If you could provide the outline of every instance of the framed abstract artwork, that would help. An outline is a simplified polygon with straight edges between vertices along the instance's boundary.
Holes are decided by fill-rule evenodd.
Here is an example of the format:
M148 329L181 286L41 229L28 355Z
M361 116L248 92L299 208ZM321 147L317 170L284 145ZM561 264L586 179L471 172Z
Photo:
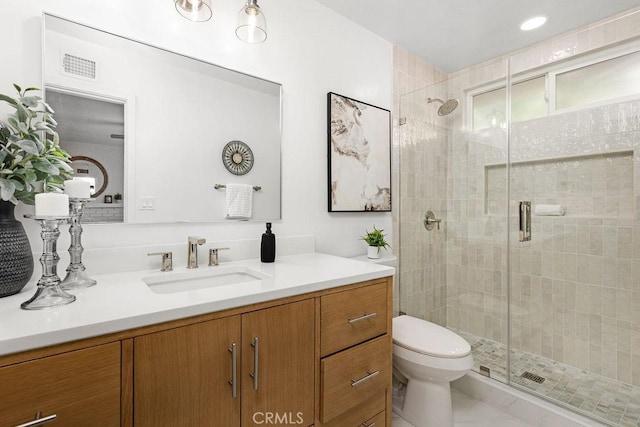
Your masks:
M331 92L328 95L328 212L391 212L391 120L390 111Z

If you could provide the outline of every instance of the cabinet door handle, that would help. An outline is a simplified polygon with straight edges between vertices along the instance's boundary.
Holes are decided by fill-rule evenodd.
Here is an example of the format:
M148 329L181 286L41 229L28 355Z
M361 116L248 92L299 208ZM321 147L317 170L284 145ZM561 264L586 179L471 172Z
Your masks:
M54 421L57 417L57 415L55 414L42 418L40 418L40 412L38 412L35 420L25 423L21 424L15 427L33 427L38 426Z
M351 380L352 382L351 387L355 387L371 379L379 374L380 372L379 370L374 372L367 370L367 375L357 380L353 379Z
M254 339L251 345L253 347L254 351L254 372L250 373L250 377L254 378L253 379L253 386L254 390L258 390L258 378L259 356L259 341L258 337L254 337Z
M365 312L366 313L362 316L355 318L348 319L348 323L351 324L368 319L377 316L377 313L375 312L368 314Z
M237 397L237 344L232 342L232 346L229 350L232 356L232 379L228 382L232 387L232 396L233 398Z
M375 427L375 422L370 424L368 424L365 422L364 422L360 425L363 427Z

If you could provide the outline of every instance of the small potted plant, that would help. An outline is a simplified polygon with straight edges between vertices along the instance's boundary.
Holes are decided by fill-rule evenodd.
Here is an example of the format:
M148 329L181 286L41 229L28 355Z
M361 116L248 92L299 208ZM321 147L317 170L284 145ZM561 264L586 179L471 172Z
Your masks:
M120 193L115 193L113 197L114 200L116 204L121 203L122 199L122 194Z
M6 296L19 292L31 276L33 269L33 259L28 239L21 222L15 219L14 208L18 201L33 206L36 192L61 191L65 179L70 179L73 171L69 164L69 155L59 145L59 138L55 129L56 123L51 109L40 97L29 93L39 89L35 88L22 89L19 85L13 85L19 95L15 98L0 93L0 100L13 109L4 120L0 120L0 260L12 260L12 262L0 261L0 297Z
M374 224L373 231L366 231L366 235L361 238L363 240L368 244L368 250L367 254L368 258L376 259L380 257L380 248L387 248L391 246L386 242L384 233L383 232L384 230L377 229Z

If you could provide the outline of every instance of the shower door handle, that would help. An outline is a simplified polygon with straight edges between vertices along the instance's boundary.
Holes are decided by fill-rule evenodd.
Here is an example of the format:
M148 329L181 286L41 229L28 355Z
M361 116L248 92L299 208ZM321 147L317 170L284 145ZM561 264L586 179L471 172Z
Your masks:
M531 201L519 201L519 242L531 241Z

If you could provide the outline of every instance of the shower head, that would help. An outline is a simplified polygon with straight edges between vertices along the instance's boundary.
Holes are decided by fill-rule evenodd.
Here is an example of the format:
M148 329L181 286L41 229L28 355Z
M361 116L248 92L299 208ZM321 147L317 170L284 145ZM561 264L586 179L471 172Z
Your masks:
M440 102L441 104L437 112L439 116L444 116L448 115L454 111L457 107L459 103L459 100L454 98L446 101L436 98L428 98L427 101L429 105L433 102Z

